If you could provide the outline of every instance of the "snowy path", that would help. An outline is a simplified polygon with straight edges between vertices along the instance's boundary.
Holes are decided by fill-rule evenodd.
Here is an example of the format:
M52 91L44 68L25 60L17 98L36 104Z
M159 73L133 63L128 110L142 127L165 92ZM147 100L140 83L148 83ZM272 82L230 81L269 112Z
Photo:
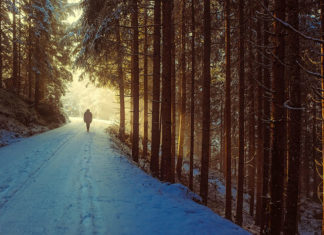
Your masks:
M109 143L109 139L103 130L109 124L101 121L94 122L90 133L86 133L84 125L81 120L73 119L72 123L60 128L22 141L0 149L0 235L59 234L150 234L248 234L245 231L216 215L212 211L185 198L180 188L176 185L168 186L147 175L113 150Z

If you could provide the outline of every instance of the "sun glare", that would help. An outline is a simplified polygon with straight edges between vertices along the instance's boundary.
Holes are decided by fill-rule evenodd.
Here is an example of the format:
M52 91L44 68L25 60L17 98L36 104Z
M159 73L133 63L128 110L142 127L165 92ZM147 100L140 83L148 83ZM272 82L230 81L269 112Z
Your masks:
M68 85L68 89L65 96L62 99L63 107L66 113L71 117L82 117L86 109L90 109L95 119L110 120L110 121L114 120L116 115L117 115L119 106L115 100L116 97L112 90L105 88L100 88L96 87L87 80L79 81L79 78L82 71L78 70L73 72L73 81ZM82 14L82 10L76 7L74 10L74 14L69 15L66 20L67 23L72 24L76 22L80 18ZM80 0L69 0L68 2L71 4L75 4L80 3Z
M66 22L70 24L72 24L76 22L78 20L79 20L82 14L82 10L79 8L77 8L73 10L74 14L69 15L65 21ZM80 3L80 0L68 0L68 3L72 4L76 4Z
M72 117L82 117L82 116L86 109L90 109L95 119L110 120L114 120L116 115L118 114L119 106L116 101L116 97L113 91L107 88L99 88L95 86L88 81L87 80L79 81L79 77L81 73L81 71L74 72L73 82L68 85L68 89L66 95L62 99L64 109L67 114Z

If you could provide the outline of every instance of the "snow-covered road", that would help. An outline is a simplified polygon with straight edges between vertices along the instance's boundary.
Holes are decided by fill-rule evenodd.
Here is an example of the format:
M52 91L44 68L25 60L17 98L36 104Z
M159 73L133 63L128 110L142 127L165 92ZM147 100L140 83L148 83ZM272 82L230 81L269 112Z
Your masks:
M170 185L164 184L146 174L113 149L107 136L103 130L108 126L107 122L95 120L89 133L85 132L85 127L80 119L72 119L71 123L55 130L31 137L0 149L0 235L18 235L75 234L222 234L248 234L244 230L216 215L209 209L194 202L186 197L185 193L179 185Z

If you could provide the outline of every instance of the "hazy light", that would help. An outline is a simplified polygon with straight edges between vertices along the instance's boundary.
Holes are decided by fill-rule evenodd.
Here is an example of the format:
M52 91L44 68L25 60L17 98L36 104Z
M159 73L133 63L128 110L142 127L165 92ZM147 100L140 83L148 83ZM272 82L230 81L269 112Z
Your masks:
M66 20L64 21L67 23L72 24L76 22L81 17L82 13L82 9L80 8L78 9L74 9L74 14L68 16ZM68 3L72 4L76 3L80 3L82 1L78 0L68 0Z
M82 117L86 109L90 109L93 114L94 119L110 120L114 120L118 113L119 107L115 99L116 97L112 90L105 88L100 88L96 87L87 80L79 81L79 77L82 71L78 70L76 71L72 71L73 75L73 82L68 85L68 89L66 95L62 99L63 107L66 113L71 117ZM74 14L70 15L66 20L67 23L72 24L76 22L80 18L82 14L81 8L77 8L74 10ZM80 0L68 0L68 3L80 3Z
M96 87L92 84L87 81L79 81L78 78L82 71L75 71L74 74L74 78L73 82L69 84L68 90L66 95L62 98L63 106L65 111L69 116L76 117L82 117L84 112L89 108L93 114L94 118L98 119L109 120L113 120L118 113L119 107L118 103L116 101L116 97L113 91L107 88L100 88Z

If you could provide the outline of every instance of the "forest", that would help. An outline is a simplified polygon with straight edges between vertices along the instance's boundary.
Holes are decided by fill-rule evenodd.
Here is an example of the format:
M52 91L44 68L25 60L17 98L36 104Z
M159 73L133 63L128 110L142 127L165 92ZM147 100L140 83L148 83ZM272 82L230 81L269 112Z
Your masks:
M87 79L97 86L115 90L118 95L119 113L119 123L109 131L130 148L132 159L153 176L164 182L174 183L179 182L201 196L202 202L222 216L253 233L260 234L324 234L323 197L324 113L324 0L154 0L83 0L73 3L66 0L0 0L0 87L31 102L37 110L39 103L48 103L57 108L63 107L61 99L72 80L73 69L82 71L79 80ZM70 25L66 19L76 9L82 9L82 14L79 20ZM219 198L218 192L222 190L225 197Z

